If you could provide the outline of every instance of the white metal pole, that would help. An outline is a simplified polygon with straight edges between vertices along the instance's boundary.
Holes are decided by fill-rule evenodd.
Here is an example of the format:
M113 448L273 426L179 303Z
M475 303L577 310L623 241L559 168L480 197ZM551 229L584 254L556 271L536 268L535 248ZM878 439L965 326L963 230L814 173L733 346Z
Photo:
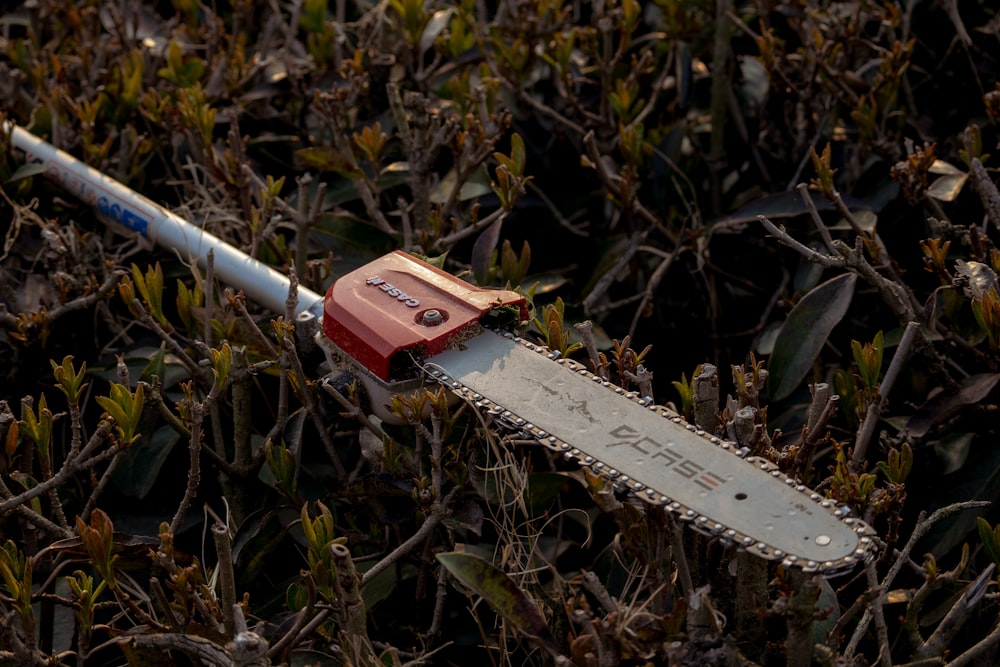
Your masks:
M43 164L46 177L57 183L84 202L110 217L126 228L136 232L162 246L176 250L183 259L195 261L204 268L209 249L214 253L213 271L224 282L243 290L247 297L277 313L284 312L290 282L288 277L193 224L115 180L60 150L13 123L6 121L4 131L10 134L13 145L25 152L27 161ZM323 304L322 295L299 285L297 314L300 320L321 317Z

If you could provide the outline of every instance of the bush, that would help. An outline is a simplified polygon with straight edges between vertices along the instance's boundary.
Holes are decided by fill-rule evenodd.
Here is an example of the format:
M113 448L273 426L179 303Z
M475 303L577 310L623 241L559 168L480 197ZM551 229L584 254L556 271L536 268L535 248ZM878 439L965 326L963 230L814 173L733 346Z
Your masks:
M182 664L402 663L759 664L992 664L999 638L993 568L1000 560L1000 532L992 509L1000 467L995 447L1000 318L996 144L1000 105L996 10L985 3L821 3L470 1L235 3L63 3L40 0L4 10L0 113L314 290L396 247L418 254L482 286L519 286L534 303L536 320L524 334L590 363L591 371L654 398L849 507L878 531L878 558L834 583L742 553L619 494L606 479L540 449L433 390L394 402L403 425L380 423L355 383L333 380L289 313L267 313L187 259L103 227L101 216L51 184L1 134L0 429L0 659L11 664L144 662L165 651Z

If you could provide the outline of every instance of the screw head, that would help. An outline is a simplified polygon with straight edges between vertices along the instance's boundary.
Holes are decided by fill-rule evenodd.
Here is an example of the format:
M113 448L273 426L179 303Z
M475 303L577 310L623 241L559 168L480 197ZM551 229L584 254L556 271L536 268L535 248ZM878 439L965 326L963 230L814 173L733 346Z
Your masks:
M424 326L435 326L439 325L445 321L445 316L443 312L437 309L429 309L420 314L419 319L419 323Z

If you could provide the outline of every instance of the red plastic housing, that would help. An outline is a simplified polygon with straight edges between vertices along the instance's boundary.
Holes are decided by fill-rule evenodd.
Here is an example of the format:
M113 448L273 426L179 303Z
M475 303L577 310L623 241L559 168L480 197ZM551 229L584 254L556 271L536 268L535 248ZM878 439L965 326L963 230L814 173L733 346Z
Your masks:
M362 366L384 381L399 379L391 376L399 369L393 359L401 352L412 350L424 357L444 351L454 336L492 310L501 306L517 306L521 322L528 318L528 310L524 297L512 291L479 288L400 251L396 251L380 258L340 278L330 287L325 296L323 326L324 334L338 347Z

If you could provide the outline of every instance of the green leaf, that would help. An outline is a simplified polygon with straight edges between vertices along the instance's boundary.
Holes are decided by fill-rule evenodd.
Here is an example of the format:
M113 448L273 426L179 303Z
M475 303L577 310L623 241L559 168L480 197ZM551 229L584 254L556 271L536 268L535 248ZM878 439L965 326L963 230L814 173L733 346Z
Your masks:
M130 447L124 454L112 474L112 481L122 494L141 500L149 494L157 480L164 464L180 436L173 428L165 426L156 430L151 437L145 437Z
M27 178L44 173L45 169L45 165L41 163L32 163L21 164L4 184L9 184Z
M307 32L314 33L318 33L322 31L327 12L327 2L324 0L304 0L299 17L299 25Z
M530 474L528 478L528 486L529 510L533 518L544 514L561 494L568 484L573 483L573 478L570 474L562 472L540 472Z
M912 416L906 426L906 433L912 438L922 438L935 426L954 416L967 406L977 403L986 398L1000 379L1000 373L982 373L966 377L955 392L945 391L939 393L922 405Z
M485 287L490 281L490 271L494 254L499 238L503 221L501 216L480 234L473 245L471 260L471 268L478 284Z
M162 381L166 373L166 353L165 349L162 345L150 358L149 362L142 371L141 378L142 380L151 382L154 376L158 378Z
M963 187L968 179L968 174L962 173L955 175L944 175L939 177L932 183L928 187L926 191L927 195L940 201L951 202L957 199Z
M493 192L490 185L488 172L483 169L478 169L461 184L457 201L466 201L487 195ZM452 191L458 184L458 170L453 168L432 188L429 196L432 203L443 204L447 201Z
M964 465L968 458L975 433L969 432L950 433L941 439L928 442L933 448L938 464L937 472L942 475L947 475L959 471Z
M441 9L435 12L427 22L421 35L419 46L419 51L424 52L431 48L436 40L448 25L455 10L454 6L445 9Z
M352 156L346 155L332 146L317 146L299 149L295 153L296 159L302 162L305 166L314 168L324 171L334 172L346 177L354 179L363 177L363 172L356 164Z
M957 472L947 477L937 477L924 489L926 497L923 506L929 513L954 503L975 500L994 500L1000 493L1000 448L986 447ZM935 524L913 549L914 553L932 552L937 558L943 557L968 538L968 533L976 529L978 515L984 510L967 510L954 515L947 520Z
M128 422L128 416L126 412L116 401L109 397L98 396L96 399L99 405L119 424L124 424Z
M324 211L330 211L338 207L356 200L360 198L356 184L351 180L331 183L324 194L322 207ZM408 167L404 170L400 165L406 163L394 163L381 171L378 184L382 192L391 188L406 184L409 179ZM293 204L297 201L295 196L290 199Z
M144 405L144 392L142 383L137 386L134 395L128 388L116 383L111 383L110 397L98 396L95 401L115 420L121 438L130 444L137 436L137 432Z
M776 338L774 350L769 363L769 385L772 400L779 400L790 395L806 376L834 327L841 321L851 302L857 277L852 273L844 273L819 285L803 297L791 311Z
M525 635L540 642L553 655L561 655L561 649L549 630L544 618L536 605L509 576L481 558L462 552L437 553L437 559L457 580L487 601L493 608Z
M932 197L941 201L950 202L957 198L969 176L969 174L948 163L941 160L935 160L927 172L939 175L939 177L927 187L927 194Z
M826 577L815 577L820 589L819 597L816 603L817 620L813 623L812 634L814 643L824 643L829 632L835 627L841 616L836 592Z
M991 559L998 565L1000 565L1000 525L996 528L991 527L988 521L982 517L977 517L979 533L984 546Z
M414 256L424 262L444 271L448 254L447 252L440 255L434 256L428 256L417 253L410 253Z
M792 190L766 196L755 200L726 217L714 223L718 225L731 224L742 222L755 222L761 214L773 221L798 217L808 213L808 209L798 190ZM818 211L828 211L833 209L833 204L823 197L815 197L814 203Z
M521 177L524 173L524 169L526 161L526 155L525 146L522 138L519 134L514 133L511 138L511 158L514 168L511 170L514 176Z
M371 225L349 216L332 213L325 213L320 215L314 228L316 239L322 247L333 252L335 257L332 267L333 275L343 275L395 249L398 245L394 238Z
M419 572L418 568L405 562L400 568L387 568L368 581L361 590L361 595L367 610L371 610L380 603L388 599L397 592L402 583L412 581L418 576Z

